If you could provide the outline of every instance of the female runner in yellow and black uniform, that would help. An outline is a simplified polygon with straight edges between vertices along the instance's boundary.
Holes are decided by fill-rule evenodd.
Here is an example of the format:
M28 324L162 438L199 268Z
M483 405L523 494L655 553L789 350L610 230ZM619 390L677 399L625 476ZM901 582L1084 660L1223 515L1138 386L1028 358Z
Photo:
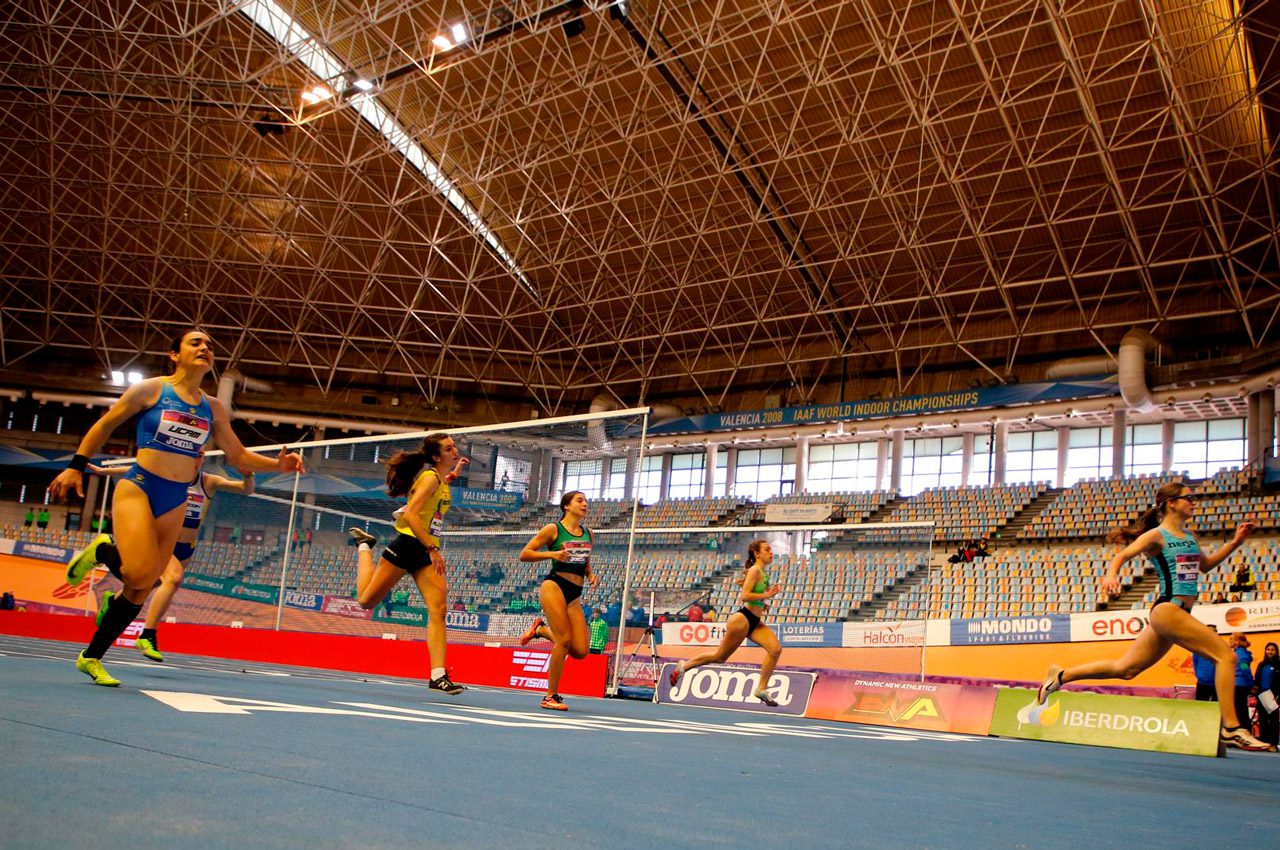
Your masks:
M781 586L771 585L764 569L774 560L771 546L766 540L755 540L749 545L745 574L741 582L743 606L729 617L724 636L716 649L696 655L678 663L670 675L670 683L673 688L682 673L703 665L725 662L747 637L767 651L761 666L759 681L754 697L772 707L778 704L768 693L768 684L781 652L780 644L776 636L763 620L769 606L766 601L781 592Z
M598 578L591 569L592 534L584 524L589 502L581 491L569 491L561 497L562 520L545 526L526 544L519 556L523 562L552 561L551 571L541 583L539 593L542 613L520 640L522 646L536 637L546 638L555 644L550 658L546 693L540 708L563 711L567 708L557 691L567 655L580 660L589 653L589 633L580 599L585 581L597 587Z
M441 550L441 534L450 503L449 481L453 480L469 459L461 458L452 438L443 433L427 434L417 452L397 452L387 464L387 491L393 497L408 496L407 506L396 513L395 529L399 534L387 545L375 568L371 546L377 539L360 528L349 528L349 534L359 545L356 589L358 604L367 609L375 608L406 573L412 576L424 599L428 611L427 638L431 665L429 688L451 695L461 694L466 689L450 680L445 666L447 582L445 578L446 563Z

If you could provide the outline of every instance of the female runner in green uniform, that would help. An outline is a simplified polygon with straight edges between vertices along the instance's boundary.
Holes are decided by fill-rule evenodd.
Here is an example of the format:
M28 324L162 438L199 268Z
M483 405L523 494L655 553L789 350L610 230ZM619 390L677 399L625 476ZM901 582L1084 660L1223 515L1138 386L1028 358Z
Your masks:
M522 646L539 636L554 642L548 671L547 690L540 706L545 709L565 711L567 707L557 692L567 655L577 659L585 658L589 651L589 634L580 599L585 581L597 587L598 578L591 569L592 534L584 524L589 502L581 491L569 491L562 496L560 504L563 514L560 521L545 526L526 544L519 557L523 562L552 561L551 571L541 583L539 594L542 613L520 640Z
M767 651L761 666L759 682L753 696L770 706L778 705L768 693L768 684L781 652L781 648L777 637L763 621L769 605L766 601L781 592L781 586L771 585L764 569L774 560L771 546L766 540L755 540L749 545L744 578L741 582L743 606L729 617L724 636L716 649L699 654L678 663L670 675L670 684L674 688L681 674L702 665L725 662L747 637Z

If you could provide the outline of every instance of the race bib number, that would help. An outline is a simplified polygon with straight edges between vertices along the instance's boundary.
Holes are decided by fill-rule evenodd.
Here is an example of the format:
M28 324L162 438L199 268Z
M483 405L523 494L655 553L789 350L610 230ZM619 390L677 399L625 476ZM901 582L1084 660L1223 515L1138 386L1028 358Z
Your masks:
M591 543L583 543L567 542L562 546L563 550L567 552L566 562L570 564L579 565L583 565L589 562L591 551Z
M164 447L171 451L195 454L208 440L211 429L211 422L205 418L174 410L164 410L161 414L153 441L156 445Z
M439 538L443 530L444 524L442 513L437 513L432 519L429 526L429 531L432 536Z
M1198 581L1200 576L1201 556L1197 554L1181 554L1176 556L1175 574L1177 581L1183 583L1194 583Z
M187 498L186 512L184 518L184 524L194 527L199 525L202 520L205 504L205 495L202 493L195 493L189 492Z

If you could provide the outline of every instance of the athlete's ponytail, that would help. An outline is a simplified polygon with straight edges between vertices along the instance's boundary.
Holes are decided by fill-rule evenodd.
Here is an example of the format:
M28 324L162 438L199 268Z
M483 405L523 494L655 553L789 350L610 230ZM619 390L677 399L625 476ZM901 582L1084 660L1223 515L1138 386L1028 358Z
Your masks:
M757 558L762 547L769 542L763 539L756 539L751 542L748 547L748 553L744 565L744 570L742 576L738 581L740 586L745 587L747 576L751 567L755 565Z
M1114 545L1127 546L1144 533L1158 526L1162 519L1169 502L1181 495L1186 485L1179 481L1172 481L1159 488L1156 494L1156 504L1139 515L1134 523L1114 528L1106 537L1107 542Z
M425 466L436 464L441 456L441 445L448 435L444 433L434 433L426 436L418 450L412 452L398 451L387 463L386 487L389 496L398 497L407 495L416 477Z

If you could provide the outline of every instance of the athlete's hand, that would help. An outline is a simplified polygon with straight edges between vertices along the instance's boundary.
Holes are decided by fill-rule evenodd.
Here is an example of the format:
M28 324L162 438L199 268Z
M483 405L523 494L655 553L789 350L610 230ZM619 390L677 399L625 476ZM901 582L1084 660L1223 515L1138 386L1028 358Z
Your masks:
M276 459L277 467L280 471L289 472L296 472L300 474L306 474L305 465L302 456L298 453L292 452L282 449Z
M592 572L587 575L587 579L593 589L597 588L599 583L599 576Z
M782 592L783 588L779 585L774 585L765 592L765 595L768 599L775 596Z
M1101 581L1101 588L1104 594L1110 597L1118 596L1122 590L1118 576L1108 573Z
M430 556L431 558L431 563L437 574L443 576L446 572L446 563L439 549L431 550Z
M48 487L48 493L53 501L62 502L74 491L78 497L83 498L83 475L78 471L68 467L58 474Z
M1233 542L1238 544L1241 543L1255 532L1258 527L1256 523L1251 521L1246 521L1238 526L1234 535Z
M565 549L561 549L551 553L551 559L560 562L565 562L569 560L570 554L569 550Z

